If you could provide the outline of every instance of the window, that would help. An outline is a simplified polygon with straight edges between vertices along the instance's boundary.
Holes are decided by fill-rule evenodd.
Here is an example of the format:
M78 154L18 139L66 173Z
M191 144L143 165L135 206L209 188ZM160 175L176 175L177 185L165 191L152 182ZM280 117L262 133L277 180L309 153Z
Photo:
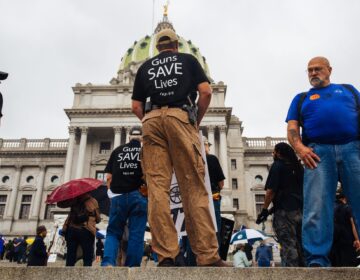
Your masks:
M106 184L106 177L105 175L106 173L102 171L96 171L95 179L96 178L98 180L103 181L104 184Z
M26 182L30 184L32 184L34 181L34 177L33 176L29 176L26 178Z
M44 217L45 220L53 219L54 217L54 215L52 211L51 213L51 209L55 208L55 204L46 204L45 212Z
M55 175L51 177L51 183L56 184L60 183L59 182L59 177Z
M231 159L231 170L236 170L237 168L236 159Z
M0 219L2 219L4 215L5 211L7 196L8 195L0 195Z
M3 176L2 179L2 183L8 183L10 179L9 176Z
M261 184L263 181L263 177L260 175L256 175L255 178L255 180L257 184Z
M256 216L262 211L264 204L265 198L265 194L255 194L255 198L256 212Z
M30 210L31 205L32 195L23 195L22 198L21 204L20 208L19 219L27 219L29 218Z
M111 142L100 142L100 146L99 153L102 154L107 154L110 150L111 152Z
M239 209L239 201L236 197L234 200L233 198L233 208L238 209Z
M232 188L233 190L237 190L238 188L238 182L236 178L234 179L233 177L232 182Z

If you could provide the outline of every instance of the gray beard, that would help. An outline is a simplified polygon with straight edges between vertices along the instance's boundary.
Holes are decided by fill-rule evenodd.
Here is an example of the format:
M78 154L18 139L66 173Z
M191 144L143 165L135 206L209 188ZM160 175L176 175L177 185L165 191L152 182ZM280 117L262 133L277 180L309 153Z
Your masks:
M310 82L310 83L313 87L317 87L322 85L321 84L324 82L320 79L318 78L312 78Z

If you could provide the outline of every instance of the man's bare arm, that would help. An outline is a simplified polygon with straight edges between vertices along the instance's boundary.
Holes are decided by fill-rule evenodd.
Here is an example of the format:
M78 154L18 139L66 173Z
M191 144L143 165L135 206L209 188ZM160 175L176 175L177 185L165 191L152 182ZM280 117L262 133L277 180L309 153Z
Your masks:
M206 112L211 100L212 90L208 82L202 82L204 83L200 83L198 86L199 97L197 105L198 105L198 114L197 121L198 127L200 124L202 119Z
M317 162L320 162L320 158L313 152L312 148L305 146L302 142L300 134L300 130L298 121L293 120L289 120L291 121L288 121L287 132L288 141L295 150L298 155L304 163L308 168L313 169L317 167Z
M272 201L275 195L274 191L271 189L267 189L266 192L264 202L263 208L265 209L269 209L268 208Z
M132 103L132 111L140 120L141 121L144 116L143 109L143 102L135 100L133 100Z
M110 185L112 180L112 174L108 173L106 173L106 184L108 189L110 189Z
M218 187L219 185L220 190L222 190L224 186L224 180L218 182Z

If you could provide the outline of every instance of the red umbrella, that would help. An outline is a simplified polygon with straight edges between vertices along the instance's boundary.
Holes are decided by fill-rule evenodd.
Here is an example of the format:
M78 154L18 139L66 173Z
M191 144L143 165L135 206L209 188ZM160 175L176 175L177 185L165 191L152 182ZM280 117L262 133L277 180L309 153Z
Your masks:
M46 201L47 204L52 204L58 202L67 200L75 198L85 193L92 191L96 189L103 184L103 182L99 180L91 178L84 178L80 179L77 179L69 181L66 183L57 187L52 192L48 197Z

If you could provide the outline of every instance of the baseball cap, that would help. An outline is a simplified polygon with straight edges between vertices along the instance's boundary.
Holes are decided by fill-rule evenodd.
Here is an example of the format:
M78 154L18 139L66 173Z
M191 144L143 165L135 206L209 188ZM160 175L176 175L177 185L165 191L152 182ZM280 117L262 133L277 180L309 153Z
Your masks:
M208 144L209 146L213 145L208 141L207 137L203 136L203 140L204 144Z
M156 34L156 43L157 45L168 44L168 43L178 41L178 37L175 32L171 29L167 28L162 30Z
M142 133L142 128L139 126L133 126L130 130L129 135L134 136L140 135L141 137Z

